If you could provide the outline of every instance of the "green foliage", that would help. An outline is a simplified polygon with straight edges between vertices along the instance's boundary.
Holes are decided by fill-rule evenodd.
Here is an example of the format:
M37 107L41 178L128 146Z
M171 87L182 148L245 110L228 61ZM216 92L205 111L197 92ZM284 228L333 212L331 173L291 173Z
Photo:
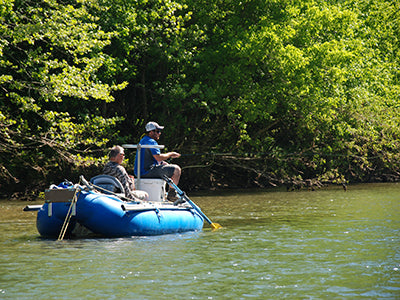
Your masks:
M161 142L187 155L180 164L206 166L197 172L193 169L184 176L188 180L201 178L205 181L227 183L233 174L243 186L276 184L286 181L314 178L334 182L346 180L378 180L399 173L400 118L399 53L400 22L399 3L384 0L326 1L247 0L243 1L165 0L102 0L40 1L0 0L0 177L8 184L19 181L35 183L56 174L60 176L73 165L89 168L103 164L105 147L126 142L138 142L147 121L155 120L167 126Z
M198 26L210 29L206 34L211 41L197 58L200 66L189 79L198 78L198 85L202 86L197 107L204 112L201 128L193 140L202 140L205 146L214 146L217 151L254 152L268 157L279 153L279 160L272 162L269 173L276 169L283 169L290 173L305 174L306 179L336 170L354 180L376 180L385 172L390 173L398 169L398 160L391 156L390 162L386 159L387 150L397 157L398 141L398 126L393 126L398 120L399 93L398 88L398 39L399 18L396 5L383 1L378 4L371 1L348 2L318 1L289 2L285 1L246 1L236 5L219 2L218 8L209 3L208 11L215 9L211 17L201 14ZM207 7L207 2L198 5ZM378 51L376 45L383 45ZM204 91L213 91L207 95Z
M3 163L3 176L9 181L32 180L35 185L34 178L42 180L53 170L54 162L59 160L74 163L76 153L104 146L112 135L112 128L121 117L103 118L99 109L100 103L115 101L110 92L123 88L125 83L113 84L104 83L99 80L99 70L112 63L112 58L103 53L102 49L109 44L113 34L101 31L96 23L97 19L88 13L85 7L77 3L73 5L60 4L56 1L49 0L44 2L30 1L5 1L6 9L1 9L1 52L0 107L1 111L0 140L0 158ZM39 172L41 177L35 176Z

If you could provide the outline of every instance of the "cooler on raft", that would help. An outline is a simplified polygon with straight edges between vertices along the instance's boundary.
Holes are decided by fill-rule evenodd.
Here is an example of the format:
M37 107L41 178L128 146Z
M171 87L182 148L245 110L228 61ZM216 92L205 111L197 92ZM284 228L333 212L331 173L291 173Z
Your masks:
M163 179L157 178L141 178L140 173L140 164L141 160L140 158L141 152L141 148L156 148L163 149L165 145L141 145L139 144L135 145L129 144L125 144L121 147L129 149L137 149L137 159L138 163L137 168L138 172L137 177L135 180L135 186L136 190L142 190L148 192L150 201L160 202L167 201L166 192L166 183Z
M141 178L135 180L135 186L136 190L140 190L145 191L149 194L149 197L150 201L159 202L167 201L166 196L166 183L163 179L153 178Z

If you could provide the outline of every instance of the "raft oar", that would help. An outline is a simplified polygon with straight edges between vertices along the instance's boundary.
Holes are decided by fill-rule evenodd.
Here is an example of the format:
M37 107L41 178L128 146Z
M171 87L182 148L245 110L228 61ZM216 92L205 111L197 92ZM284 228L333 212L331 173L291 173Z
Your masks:
M170 186L174 188L181 198L186 200L196 211L198 213L210 224L213 229L218 229L223 227L221 225L217 223L213 223L201 210L195 203L190 200L186 194L181 190L179 188L169 177L165 176L163 178Z

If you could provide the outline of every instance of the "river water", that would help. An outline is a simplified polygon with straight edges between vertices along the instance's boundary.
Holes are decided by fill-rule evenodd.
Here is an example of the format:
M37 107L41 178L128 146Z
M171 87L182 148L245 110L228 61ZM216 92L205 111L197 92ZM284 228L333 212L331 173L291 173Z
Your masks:
M203 195L197 194L190 197L212 221L221 224L224 228L213 232L205 222L204 231L151 237L138 237L111 239L85 239L65 240L60 242L40 238L35 227L36 212L22 212L25 203L0 201L0 299L242 299L400 299L400 184L351 185L347 192L338 187L331 187L324 190L288 192L282 190L252 191L233 191Z

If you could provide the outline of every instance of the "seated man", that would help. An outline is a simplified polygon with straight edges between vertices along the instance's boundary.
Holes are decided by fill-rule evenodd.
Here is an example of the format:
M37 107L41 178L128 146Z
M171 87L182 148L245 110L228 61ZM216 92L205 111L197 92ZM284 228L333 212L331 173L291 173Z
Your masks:
M135 190L134 183L134 177L128 174L125 168L121 164L124 159L124 149L120 146L114 146L111 150L109 154L109 162L105 165L103 169L103 173L117 178L121 183L125 190L125 196L130 199L135 200L149 200L149 196L147 192L143 191L139 191Z
M175 164L168 164L165 160L172 158L176 158L180 157L180 154L176 152L161 153L159 148L141 148L140 176L144 178L163 178L164 174L171 179L177 186L181 175L181 168ZM139 143L141 145L158 145L157 141L160 137L161 131L164 127L159 125L155 122L150 122L145 125L146 134ZM170 187L167 198L168 200L173 201L177 200L176 191ZM137 156L136 157L134 170L136 176L137 174Z

